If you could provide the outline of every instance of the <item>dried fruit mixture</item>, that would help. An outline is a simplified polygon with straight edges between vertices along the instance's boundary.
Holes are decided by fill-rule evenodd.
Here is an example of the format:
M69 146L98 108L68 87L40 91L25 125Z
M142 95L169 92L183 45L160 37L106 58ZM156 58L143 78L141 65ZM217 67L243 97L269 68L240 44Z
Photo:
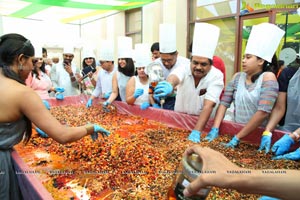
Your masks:
M78 141L63 145L58 143L50 138L42 138L35 134L27 145L20 144L15 147L30 168L39 172L37 175L47 189L55 199L82 199L86 197L92 199L167 199L169 189L175 176L176 169L186 148L194 144L187 139L189 131L176 128L171 128L161 123L136 116L124 114L118 114L116 110L111 109L111 112L105 112L99 104L88 109L83 106L64 106L52 107L51 112L61 123L70 126L77 126L89 123L97 123L111 132L110 136L106 138L100 138L94 143L90 137L85 137ZM298 169L300 163L292 161L272 161L271 156L263 153L258 153L256 145L241 143L238 150L225 149L219 142L229 142L231 136L223 135L211 143L201 142L201 146L208 146L223 153L228 158L239 166L260 169ZM257 199L259 195L242 194L232 190L213 188L207 199Z

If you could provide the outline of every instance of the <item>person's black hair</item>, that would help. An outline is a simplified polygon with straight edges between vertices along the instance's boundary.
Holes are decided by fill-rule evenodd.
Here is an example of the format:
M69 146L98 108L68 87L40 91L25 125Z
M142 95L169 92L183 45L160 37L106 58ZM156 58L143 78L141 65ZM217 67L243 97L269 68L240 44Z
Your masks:
M159 42L156 42L152 44L151 48L151 52L156 51L154 50L159 51Z
M251 77L251 81L254 83L263 72L268 72L266 71L273 72L276 77L277 72L278 74L279 68L277 57L275 53L274 56L273 55L271 63L265 60L263 64L263 67L262 72L260 72L256 74ZM263 59L261 58L257 56L258 59Z
M42 53L46 53L47 56L47 49L43 47L42 48Z
M127 76L134 76L135 70L134 62L132 58L120 58L123 59L126 61L126 65L123 69L118 63L118 71L122 73Z
M282 60L279 60L278 63L279 67L280 67L286 63Z
M93 59L93 63L90 65L94 68L96 68L96 61L94 57ZM85 57L82 62L82 67L84 68L89 66L85 63Z
M18 74L13 71L9 66L13 65L14 61L18 56L22 54L25 56L30 57L34 56L34 48L30 41L22 35L14 33L9 33L11 34L6 34L1 36L0 39L0 66L2 70L3 75L20 83L24 85L25 85L25 82L20 78ZM31 136L32 132L32 124L30 120L25 116L24 117L24 118L26 122L26 130L24 134L24 135L25 136L23 140L26 144L28 142Z

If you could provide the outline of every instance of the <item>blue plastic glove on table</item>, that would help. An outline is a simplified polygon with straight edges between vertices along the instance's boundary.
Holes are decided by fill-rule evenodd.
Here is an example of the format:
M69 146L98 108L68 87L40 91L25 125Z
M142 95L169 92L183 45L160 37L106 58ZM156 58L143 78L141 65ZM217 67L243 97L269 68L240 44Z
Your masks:
M157 108L160 109L162 107L157 104L155 102L152 106L153 108Z
M138 89L136 89L133 96L135 97L133 98L138 98L140 96L144 93L144 90L140 88Z
M42 99L43 103L48 110L50 110L50 105L48 101L44 100L43 101Z
M270 151L271 143L272 135L263 135L261 139L260 147L259 147L258 151L263 151L264 149L266 154L267 153Z
M201 132L197 130L192 130L192 131L188 137L188 140L193 141L191 142L199 143L200 141Z
M149 106L150 108L150 103L148 102L143 102L140 106L141 110L146 110Z
M257 200L280 200L280 199L272 197L266 196L262 196Z
M154 90L154 95L153 97L157 100L159 101L161 98L165 98L167 96L172 93L173 89L173 87L169 82L165 81L162 81L158 83Z
M293 139L287 134L286 134L282 137L276 142L275 143L272 147L272 152L274 152L276 156L284 154L289 151L290 147L295 143Z
M282 155L276 156L271 159L275 160L292 160L296 161L300 160L300 150L299 148L293 152Z
M98 139L98 133L101 133L103 137L107 136L106 137L110 135L110 132L105 129L102 127L96 124L94 124L94 133L92 134L91 135L92 140L94 141Z
M214 139L218 137L219 133L219 128L217 128L213 127L204 139L205 140L207 140L209 142L213 141Z
M92 106L93 99L89 99L87 103L86 104L86 108L88 108Z
M110 96L112 92L108 92L107 94L106 92L103 96L104 99L108 99Z
M230 148L234 148L239 144L240 140L235 136L234 136L229 143L225 144L225 147Z
M55 87L55 89L54 87L55 91L61 93L65 91L65 89L61 87Z
M35 129L40 136L44 138L48 138L48 135L43 131L37 127Z
M55 96L57 100L63 100L64 99L64 95L61 93L56 93Z

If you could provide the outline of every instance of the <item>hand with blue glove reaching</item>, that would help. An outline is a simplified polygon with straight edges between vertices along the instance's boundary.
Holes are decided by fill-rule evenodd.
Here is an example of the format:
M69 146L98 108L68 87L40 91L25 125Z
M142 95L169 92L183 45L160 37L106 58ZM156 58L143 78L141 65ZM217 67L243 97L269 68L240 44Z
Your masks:
M219 128L213 127L204 139L205 140L207 140L209 142L213 141L214 139L218 137L219 133Z
M192 131L188 137L188 141L189 140L193 142L198 143L200 142L201 132L197 130L192 130Z
M150 103L148 102L143 102L140 106L141 110L145 110L150 107Z
M239 144L240 140L235 136L234 136L229 143L225 144L225 147L228 148L234 148Z
M283 155L279 155L272 158L274 160L292 160L296 161L300 160L300 150L299 148L293 152L288 153Z
M111 133L102 127L96 124L93 125L89 124L90 125L86 125L86 129L88 134L90 134L93 141L96 141L98 138L98 134L99 132L102 136L103 137L108 137L110 134Z
M86 104L86 108L88 108L92 106L93 101L94 100L90 98Z
M40 136L44 138L48 138L48 135L43 131L37 127L35 129Z
M288 135L290 134L286 134L282 137L276 142L275 143L272 147L272 149L271 149L274 154L275 152L275 156L276 156L284 154L289 151L290 147L296 142Z
M108 99L110 96L112 92L107 92L109 93L104 93L103 96L104 99Z
M63 100L64 99L64 95L62 93L66 90L64 88L60 87L55 87L54 89L56 93L55 94L56 99L59 100Z
M143 95L144 91L143 89L139 88L137 89L136 89L133 96L135 99L142 95Z
M279 200L281 199L277 198L266 196L262 196L257 200Z
M42 99L43 103L48 110L50 110L50 105L48 101L47 100L43 100Z
M161 98L165 98L166 97L170 94L171 94L173 90L173 86L168 82L166 81L162 81L158 83L154 90L154 96L153 96L156 100L160 101Z
M260 146L258 150L258 151L262 151L265 150L265 153L268 153L270 150L271 145L272 133L268 131L264 131L262 135Z
M107 101L105 101L102 105L103 110L106 112L110 112L109 107L108 109L108 105L111 103Z

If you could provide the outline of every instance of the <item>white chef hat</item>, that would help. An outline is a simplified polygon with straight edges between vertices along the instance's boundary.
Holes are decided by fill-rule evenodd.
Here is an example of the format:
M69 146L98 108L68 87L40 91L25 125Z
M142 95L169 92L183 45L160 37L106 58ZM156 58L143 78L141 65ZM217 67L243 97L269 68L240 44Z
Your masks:
M83 59L93 57L91 58L95 58L95 55L93 49L84 49L83 52Z
M283 36L285 32L275 25L274 24L266 23L261 23L261 24L253 26L246 46L245 53L246 54L251 54L259 57L269 62L271 62L274 54L279 45L280 41Z
M65 45L67 46L64 46L63 51L64 54L74 54L74 47L69 45Z
M214 25L206 23L195 23L194 33L193 37L192 56L198 56L205 57L211 59L213 58L216 47L218 43L220 32L220 28Z
M36 45L34 46L35 54L34 56L37 58L43 58L42 49L42 47L38 45Z
M150 49L150 45L147 43L137 43L139 44L135 44L135 56L134 54L135 60L135 67L144 67L148 66L151 62L151 55L149 49Z
M160 24L159 31L159 40L160 52L163 53L172 53L176 51L177 51L176 42L176 28L175 24Z
M114 59L114 44L113 40L102 40L101 45L99 56L99 60L102 61L113 61Z
M118 58L132 58L133 56L132 42L132 38L131 37L119 36L118 39Z

